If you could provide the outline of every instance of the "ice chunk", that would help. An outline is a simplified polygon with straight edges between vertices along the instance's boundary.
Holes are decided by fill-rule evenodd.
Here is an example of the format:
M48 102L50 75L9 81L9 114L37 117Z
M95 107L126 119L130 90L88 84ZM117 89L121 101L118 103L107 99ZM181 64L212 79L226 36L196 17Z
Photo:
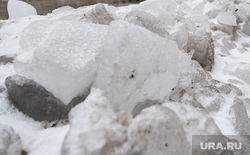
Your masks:
M210 18L217 18L215 17L219 15L218 14L222 11L218 9L210 9L207 13L206 11L206 15Z
M153 15L164 23L168 25L174 25L175 23L175 19L176 2L173 0L150 0L142 2L139 4L139 8L137 8L138 10L145 11L152 14Z
M250 83L250 64L248 63L231 63L233 64L229 64L224 68L224 72L237 77L242 80L248 83L249 85Z
M17 57L16 61L14 63L15 69L17 73L35 81L46 88L48 91L52 92L54 96L61 100L64 104L68 104L73 98L87 91L92 82L93 82L97 67L96 56L99 54L100 48L103 44L107 30L107 26L102 25L98 25L74 21L44 21L46 20L33 23L24 30L24 33L21 38L20 44L26 52ZM38 28L39 32L35 32Z
M0 154L3 155L14 155L21 154L21 141L19 136L15 134L15 133L12 128L6 125L0 124Z
M9 19L13 19L23 17L34 15L37 15L37 12L35 8L29 4L25 2L17 0L9 0L8 3L7 7L9 18Z
M175 10L177 6L175 1L173 0L148 0L140 3L140 7L145 10L153 10L162 9L170 11L174 11Z
M223 12L220 12L216 18L219 23L231 26L237 26L236 19L236 18L232 13L221 11Z
M202 2L195 7L193 9L191 13L193 15L202 15L204 10L205 4L205 2Z
M99 88L105 92L105 93L110 99L113 104L117 105L120 110L131 112L135 106L137 102L145 100L145 99L158 100L165 98L178 81L179 52L176 42L170 41L151 32L146 29L136 25L121 21L116 21L111 24L104 47L100 65L94 86Z
M185 47L188 41L188 39L189 35L187 30L181 29L180 30L176 30L178 31L172 33L170 36L170 38L176 41L178 45L179 49L181 49Z
M133 144L140 148L140 154L150 155L155 154L184 154L191 154L190 145L188 141L187 142L186 134L180 121L178 117L174 111L166 107L161 106L157 105L143 110L140 115L135 118L128 129L128 141ZM178 150L177 148L178 145Z
M133 11L131 12L125 16L124 20L128 22L133 23L140 26L144 27L157 34L164 37L168 36L167 26L155 17L149 13L148 13L144 11Z

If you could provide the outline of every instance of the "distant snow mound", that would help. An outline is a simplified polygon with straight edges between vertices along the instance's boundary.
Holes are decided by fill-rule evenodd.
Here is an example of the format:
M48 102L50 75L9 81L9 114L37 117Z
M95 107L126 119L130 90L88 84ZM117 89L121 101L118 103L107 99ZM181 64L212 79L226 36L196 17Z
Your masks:
M25 29L21 37L20 44L25 52L18 56L14 64L15 69L17 73L35 81L46 88L46 89L52 93L65 104L68 104L73 98L83 94L88 91L94 79L97 67L96 57L99 53L104 41L104 37L107 31L107 27L103 25L99 25L73 21L51 21L41 20L43 21L38 21L31 24Z
M35 8L31 5L25 2L17 0L9 0L8 3L7 7L9 18L9 19L13 19L23 17L34 15L37 15L37 12Z
M122 21L116 21L111 23L103 50L102 57L100 57L100 65L94 86L103 90L106 96L108 96L113 104L117 105L120 110L131 112L137 103L147 99L156 100L160 100L165 98L176 84L178 80L179 64L179 50L176 43L159 36L139 26Z

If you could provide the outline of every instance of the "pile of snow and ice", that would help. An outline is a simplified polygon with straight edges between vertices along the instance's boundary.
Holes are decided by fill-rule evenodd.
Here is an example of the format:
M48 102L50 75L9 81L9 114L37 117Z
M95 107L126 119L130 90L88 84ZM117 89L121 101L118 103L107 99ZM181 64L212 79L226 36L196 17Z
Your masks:
M119 7L110 6L105 4L97 4L76 9L69 7L58 8L46 16L32 16L4 21L0 21L0 123L5 125L0 125L0 153L13 155L22 151L37 155L44 154L62 154L66 155L83 154L173 154L191 154L192 135L249 135L250 95L250 5L247 1L213 0L204 1L180 0L148 0L137 4ZM14 13L11 17L34 15L33 9L25 4L28 14L22 14L15 11L19 1L9 0L9 14ZM24 129L28 127L28 134Z

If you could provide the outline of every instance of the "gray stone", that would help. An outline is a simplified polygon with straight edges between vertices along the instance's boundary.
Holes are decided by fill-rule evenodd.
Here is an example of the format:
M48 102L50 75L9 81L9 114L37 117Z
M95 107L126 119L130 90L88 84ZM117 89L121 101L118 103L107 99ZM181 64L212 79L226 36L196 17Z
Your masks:
M0 57L0 66L1 64L6 65L8 63L13 63L14 58L13 57L1 56Z
M20 155L21 153L21 142L20 137L16 134L15 133L12 128L6 125L0 124L0 155Z
M184 49L187 53L194 52L192 58L194 60L198 61L199 63L205 70L210 71L212 70L212 67L214 63L214 43L211 34L207 33L206 31L198 29L191 33L189 33L188 41Z
M167 26L154 16L151 14L144 11L132 11L126 15L124 19L126 21L130 23L132 23L146 28L152 32L164 37L168 36L169 34L167 30Z
M76 105L79 101L84 99L76 99L71 102L68 106L64 105L59 99L55 98L53 94L49 92L43 87L34 81L18 75L14 75L14 76L7 77L5 82L9 96L9 97L12 102L12 104L22 112L27 115L35 119L35 120L44 121L42 120L53 121L59 119L66 119L68 118L68 114L71 108Z

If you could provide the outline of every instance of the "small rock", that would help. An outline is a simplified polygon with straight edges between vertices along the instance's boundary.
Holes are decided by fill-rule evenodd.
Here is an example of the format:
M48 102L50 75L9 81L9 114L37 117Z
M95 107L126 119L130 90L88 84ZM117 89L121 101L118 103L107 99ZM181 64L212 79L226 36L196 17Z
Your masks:
M42 120L53 121L59 119L66 119L68 118L68 114L70 110L76 103L71 103L67 106L62 103L59 99L55 98L53 94L49 92L43 87L34 81L18 75L14 75L14 76L7 77L5 82L9 96L10 99L15 107L25 114L35 119L35 120L44 121Z
M13 57L1 56L0 57L0 66L1 64L6 65L8 63L13 63L14 58Z
M21 142L20 137L16 134L15 133L12 128L6 125L0 124L0 155L20 155L21 153Z

